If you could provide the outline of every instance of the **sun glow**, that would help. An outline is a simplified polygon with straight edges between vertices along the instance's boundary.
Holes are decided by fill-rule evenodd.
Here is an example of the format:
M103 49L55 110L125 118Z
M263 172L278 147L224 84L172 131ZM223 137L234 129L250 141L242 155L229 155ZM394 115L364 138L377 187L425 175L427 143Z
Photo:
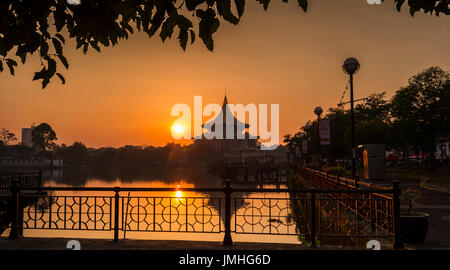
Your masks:
M181 198L183 196L182 191L178 190L176 191L175 196L177 198ZM177 189L181 186L179 185L177 185Z
M173 133L177 135L182 135L185 131L186 127L181 123L178 122L173 124L171 130L172 128L172 133Z

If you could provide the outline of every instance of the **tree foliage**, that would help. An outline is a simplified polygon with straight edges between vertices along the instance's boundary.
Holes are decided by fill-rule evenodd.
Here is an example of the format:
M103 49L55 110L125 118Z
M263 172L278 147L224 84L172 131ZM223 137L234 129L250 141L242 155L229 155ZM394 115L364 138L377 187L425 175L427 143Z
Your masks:
M5 145L9 145L10 142L15 141L17 140L16 135L8 130L4 128L3 127L0 131L0 141Z
M42 123L36 127L32 130L32 139L33 147L38 151L44 151L53 150L53 147L56 145L54 141L57 140L56 134L49 124L45 123Z
M434 143L437 136L447 136L450 132L450 73L445 71L438 67L431 67L413 76L409 81L407 86L400 89L396 92L391 101L391 113L394 120L398 124L400 132L407 138L409 137L408 143L421 146L422 149L425 146L430 154L434 151Z
M100 52L102 47L114 46L121 40L126 39L136 31L143 31L151 38L158 33L162 41L169 39L175 34L181 47L185 50L189 42L194 43L196 35L200 38L208 50L212 51L214 47L213 34L218 31L221 21L226 21L233 24L238 24L244 13L246 0L104 0L82 0L80 4L72 4L76 1L58 0L1 0L0 5L0 72L7 68L12 75L18 65L17 61L11 57L14 53L24 65L28 57L35 54L39 57L41 64L41 69L34 74L33 80L41 80L44 89L55 75L65 84L65 79L60 72L59 64L69 69L69 64L64 54L63 48L67 37L76 41L76 49L82 49L85 54L90 48ZM449 14L448 0L407 0L411 15L421 11L432 14ZM299 5L303 11L307 12L308 0L298 0ZM257 0L266 10L271 0ZM405 0L394 0L398 10L403 6ZM185 16L191 15L193 20Z
M65 146L57 147L55 152L58 156L63 158L63 159L67 164L76 165L81 165L87 153L87 148L84 143L80 142L75 142L70 146Z

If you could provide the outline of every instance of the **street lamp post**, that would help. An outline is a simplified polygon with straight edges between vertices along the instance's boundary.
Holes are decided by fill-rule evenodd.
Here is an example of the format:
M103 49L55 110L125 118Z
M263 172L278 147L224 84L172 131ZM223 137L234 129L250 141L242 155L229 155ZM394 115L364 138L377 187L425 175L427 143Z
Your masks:
M321 153L320 132L320 115L322 114L323 110L321 107L316 107L314 110L314 112L317 116L318 126L317 130L318 138L318 164L320 170L321 168Z
M342 67L343 71L350 76L350 93L351 115L351 131L352 153L352 179L355 179L356 173L356 158L355 133L354 112L354 108L353 85L353 74L354 74L359 70L360 66L359 62L356 58L350 57L345 60Z

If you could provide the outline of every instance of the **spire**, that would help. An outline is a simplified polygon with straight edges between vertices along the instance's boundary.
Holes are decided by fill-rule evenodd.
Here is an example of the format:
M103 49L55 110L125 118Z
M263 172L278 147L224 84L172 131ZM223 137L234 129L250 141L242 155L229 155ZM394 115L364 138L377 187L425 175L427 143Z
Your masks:
M224 106L228 104L226 93L225 95L223 103L223 107Z

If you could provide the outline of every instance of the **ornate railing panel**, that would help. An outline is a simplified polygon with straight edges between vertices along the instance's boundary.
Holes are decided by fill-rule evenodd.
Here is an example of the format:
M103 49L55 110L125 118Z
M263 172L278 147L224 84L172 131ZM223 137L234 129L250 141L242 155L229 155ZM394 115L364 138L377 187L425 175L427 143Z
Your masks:
M384 200L363 198L345 199L322 198L317 200L318 216L319 219L318 234L325 236L338 236L343 235L351 237L367 236L378 237L389 237L391 230L392 222L390 213L386 214L378 209L378 216L370 205L375 204L387 207L382 211L391 210L391 200Z
M199 232L220 233L222 230L221 211L221 207L222 198L198 197L183 197L179 198L175 197L124 197L122 200L122 230L131 231L157 231L180 232Z
M101 196L49 196L47 197L26 197L22 198L31 202L30 205L24 207L23 212L23 229L43 229L66 230L92 230L111 231L112 201L113 197Z
M234 225L235 223L234 231L238 234L267 234L290 235L298 235L301 233L306 233L298 230L296 220L296 213L302 205L304 208L307 204L307 200L298 199L276 198L234 198ZM303 218L303 216L297 216L297 218Z
M335 201L335 210L339 209L344 211L353 219L360 229L360 222L365 226L370 223L371 232L379 235L384 233L394 235L394 221L393 198L379 193L373 192L373 185L365 183L357 183L353 180L329 174L304 167L298 165L297 172L308 181L318 188L331 191L323 195L322 200L330 204ZM340 191L338 194L332 191ZM358 191L367 191L365 192L356 192ZM348 221L346 224L350 224Z

